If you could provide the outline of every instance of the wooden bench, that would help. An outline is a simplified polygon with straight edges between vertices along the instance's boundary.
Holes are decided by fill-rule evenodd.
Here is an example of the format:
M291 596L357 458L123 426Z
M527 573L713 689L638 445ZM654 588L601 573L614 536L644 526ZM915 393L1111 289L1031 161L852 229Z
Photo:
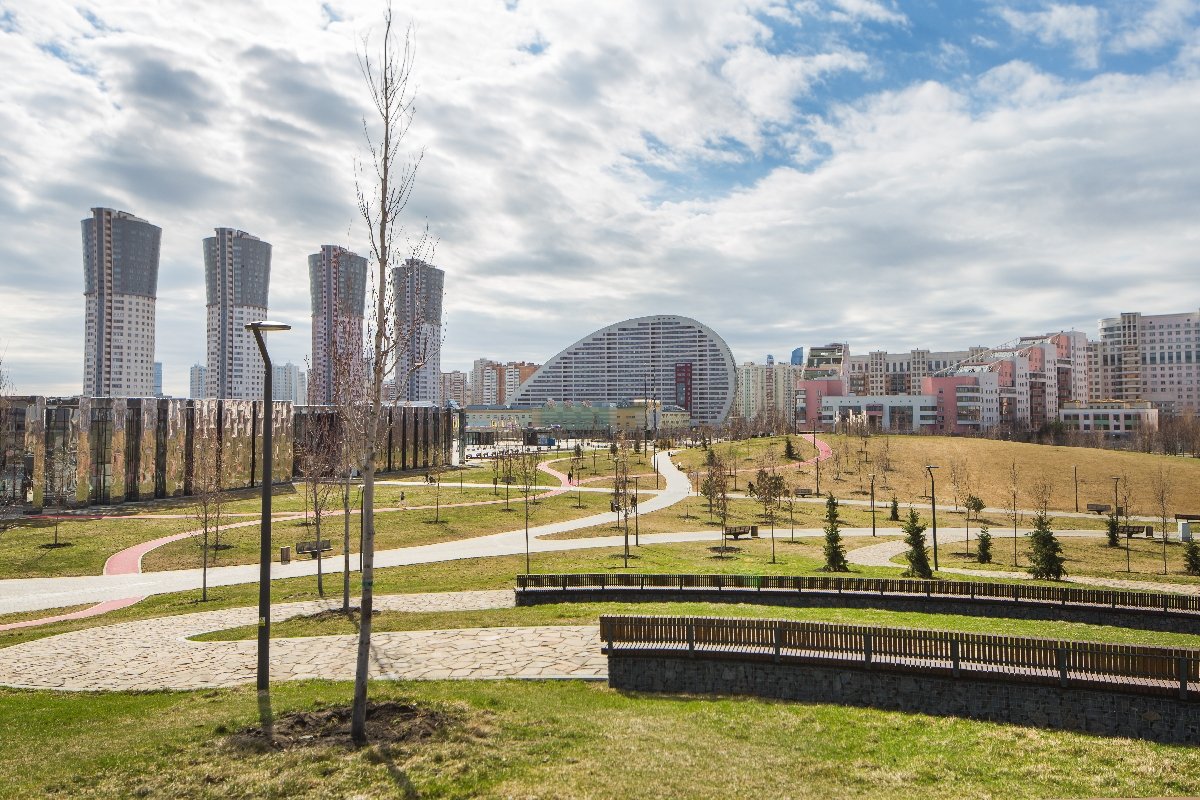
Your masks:
M800 497L808 497L813 495L814 491L810 488L798 488L794 490L795 496Z
M315 558L319 553L332 551L331 540L321 540L319 541L302 541L297 543L296 548L297 555L307 554Z
M1107 504L1092 503L1088 503L1086 508L1089 513L1093 512L1097 514L1102 514L1110 512L1111 506Z
M724 530L726 537L736 540L743 536L747 536L751 538L759 538L758 525L749 525L747 526L727 526Z
M1152 538L1154 533L1154 529L1152 525L1122 525L1118 527L1118 533L1123 534L1128 537L1141 534Z

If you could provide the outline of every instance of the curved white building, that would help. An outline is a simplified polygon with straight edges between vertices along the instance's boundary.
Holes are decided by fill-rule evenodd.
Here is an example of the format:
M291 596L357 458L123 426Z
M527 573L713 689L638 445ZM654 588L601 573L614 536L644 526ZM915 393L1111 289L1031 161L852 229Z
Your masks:
M518 407L538 407L550 402L620 402L638 398L655 399L685 408L697 424L720 424L730 412L735 392L735 363L729 347L712 329L693 319L672 315L655 315L622 321L586 336L553 357L521 386L509 403Z

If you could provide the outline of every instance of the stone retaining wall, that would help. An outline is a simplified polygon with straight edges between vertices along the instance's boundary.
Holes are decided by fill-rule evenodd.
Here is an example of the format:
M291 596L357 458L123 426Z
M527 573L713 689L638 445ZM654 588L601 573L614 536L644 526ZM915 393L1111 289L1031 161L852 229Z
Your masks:
M616 689L648 692L738 695L859 706L1077 731L1095 735L1129 737L1175 744L1200 745L1200 702L1123 693L974 679L916 675L874 670L698 657L693 658L619 652L608 657L609 685Z
M1037 620L1064 621L1159 631L1200 634L1200 615L1151 609L1110 609L1092 606L1076 606L1025 600L1017 602L1002 599L911 595L851 593L811 590L802 592L769 590L753 591L729 589L614 589L599 590L578 589L518 591L515 598L518 606L571 602L685 602L740 603L795 607L866 608L899 611Z

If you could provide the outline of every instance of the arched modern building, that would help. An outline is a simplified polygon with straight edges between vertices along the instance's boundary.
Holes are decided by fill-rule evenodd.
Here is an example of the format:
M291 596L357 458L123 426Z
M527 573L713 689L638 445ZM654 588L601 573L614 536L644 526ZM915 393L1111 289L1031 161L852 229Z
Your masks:
M621 402L636 398L656 399L686 409L697 424L720 424L730 412L735 390L735 363L728 345L712 330L694 319L672 315L654 315L622 321L586 336L550 359L517 390L509 405L536 408L550 402Z

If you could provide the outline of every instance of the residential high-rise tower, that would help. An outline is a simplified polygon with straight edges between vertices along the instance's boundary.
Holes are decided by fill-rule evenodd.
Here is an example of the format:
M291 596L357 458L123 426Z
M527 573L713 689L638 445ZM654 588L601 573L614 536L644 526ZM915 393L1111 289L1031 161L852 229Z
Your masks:
M362 337L367 271L366 259L344 248L334 245L322 245L320 252L308 256L312 313L312 360L308 384L308 402L318 405L332 404L335 400L336 379L335 370L339 364L349 366L349 375L361 375L362 359Z
M245 330L245 324L267 318L271 254L271 245L246 232L229 228L216 228L214 236L203 240L207 297L207 361L206 396L215 398L260 399L263 393L263 365L252 333Z
M148 397L154 395L155 305L162 229L126 212L100 207L92 209L92 216L81 221L85 280L85 358L83 394L89 396L114 397Z
M395 326L398 344L401 348L397 355L396 370L397 398L399 402L423 402L440 403L440 378L441 320L444 280L445 272L419 259L407 259L402 266L394 268L392 278L396 297L395 310Z

